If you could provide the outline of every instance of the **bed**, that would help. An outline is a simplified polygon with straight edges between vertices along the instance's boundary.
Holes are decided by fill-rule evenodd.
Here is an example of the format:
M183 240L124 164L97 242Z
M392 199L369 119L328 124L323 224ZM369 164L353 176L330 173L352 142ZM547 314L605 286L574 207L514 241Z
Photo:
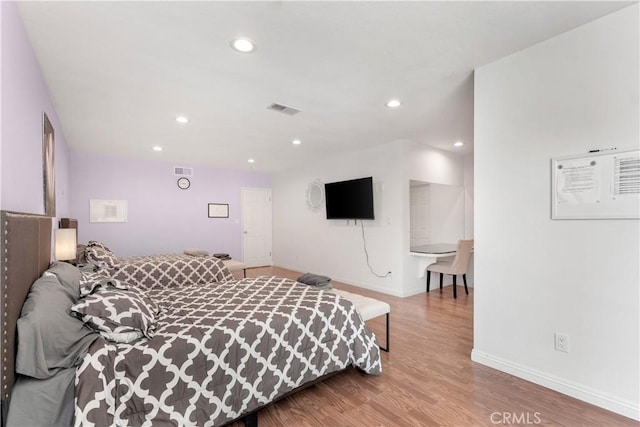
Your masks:
M55 290L55 280L77 293L88 291L85 297L69 302L76 317L66 316L82 336L80 349L84 354L71 360L77 362L71 366L56 364L53 375L42 380L21 376L14 388L15 358L3 360L2 393L3 414L10 394L9 425L21 423L14 416L37 412L38 399L27 399L38 394L29 390L25 386L41 387L52 395L73 395L76 403L59 408L47 424L104 425L222 425L255 413L261 408L309 384L352 366L368 374L381 373L380 356L375 337L366 327L350 302L330 293L320 291L284 278L264 277L178 286L156 287L147 292L113 278L108 282L81 282L81 273L68 264L58 263L47 271L50 249L51 218L3 212L3 259L7 260L2 286L3 301L10 309L3 312L7 323L2 332L6 343L3 356L15 354L15 326L24 303L26 308L39 289ZM144 335L128 343L115 343L92 330L87 334L87 320L76 316L94 303L89 300L112 301L114 292L120 298L123 292L145 301L155 317L154 327L144 330ZM25 275L22 260L39 259L31 274ZM39 276L48 283L43 287L37 280L27 297L31 282ZM25 356L18 353L18 363Z
M194 256L183 254L169 254L129 257L117 257L104 243L90 240L84 248L84 257L87 263L94 266L97 271L109 276L135 285L142 290L159 289L171 286L193 283L199 284L232 280L233 276L221 260L212 256Z

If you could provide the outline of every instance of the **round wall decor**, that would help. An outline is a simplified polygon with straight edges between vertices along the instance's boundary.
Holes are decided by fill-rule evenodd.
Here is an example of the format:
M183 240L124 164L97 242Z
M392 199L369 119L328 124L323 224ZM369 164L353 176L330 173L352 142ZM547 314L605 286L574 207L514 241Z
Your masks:
M189 188L191 183L189 179L185 177L182 177L177 180L177 184L180 189L185 190Z
M322 207L324 200L324 185L319 181L317 180L309 184L306 195L307 197L307 206L314 212L318 210Z

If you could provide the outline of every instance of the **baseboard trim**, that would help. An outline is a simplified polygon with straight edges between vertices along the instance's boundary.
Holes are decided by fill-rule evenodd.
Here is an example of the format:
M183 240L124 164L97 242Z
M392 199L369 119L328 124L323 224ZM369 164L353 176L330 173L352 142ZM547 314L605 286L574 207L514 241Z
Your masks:
M425 286L418 286L420 287L416 287L404 290L403 294L401 295L403 298L427 292Z
M470 357L473 361L548 388L624 416L640 422L640 404L615 397L567 380L536 370L484 352L473 349Z

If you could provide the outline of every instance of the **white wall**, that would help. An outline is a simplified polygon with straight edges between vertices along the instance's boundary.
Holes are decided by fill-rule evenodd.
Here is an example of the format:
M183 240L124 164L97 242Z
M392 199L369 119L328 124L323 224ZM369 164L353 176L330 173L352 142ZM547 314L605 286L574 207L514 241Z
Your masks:
M369 149L332 158L323 158L300 169L280 173L273 176L273 258L276 265L304 272L308 271L329 276L335 280L395 295L402 295L402 254L402 247L403 195L402 188L403 153L396 142ZM353 219L348 227L345 220L327 220L324 206L314 213L306 204L306 191L311 182L319 180L323 183L359 178L373 176L375 220L364 222L367 245L371 265L376 273L383 274L392 270L392 275L387 278L378 278L369 271L366 262L360 225L355 226Z
M463 162L461 156L408 141L395 142L332 158L324 158L302 168L275 174L273 178L273 253L275 265L301 271L308 271L329 276L338 281L398 296L406 296L426 291L425 278L419 278L417 259L409 255L410 237L410 179L450 185L463 185ZM324 208L314 212L306 206L306 191L311 182L319 180L323 183L362 177L373 176L375 221L364 221L370 262L375 272L381 274L391 271L392 275L386 278L379 278L372 274L366 264L360 226L346 225L346 221L327 221Z
M473 360L499 369L634 418L639 419L639 342L640 226L638 220L550 220L550 157L585 153L593 147L639 146L638 76L639 72L639 8L636 4L476 70L475 79L475 266L476 281ZM570 336L570 353L564 353L554 350L554 330Z
M403 145L405 152L406 163L405 168L405 178L408 180L413 180L439 184L464 186L463 156L444 151L428 146L404 140Z
M452 185L434 184L430 184L431 208L431 217L432 243L454 243L464 237L464 216L465 210L464 201L464 187Z

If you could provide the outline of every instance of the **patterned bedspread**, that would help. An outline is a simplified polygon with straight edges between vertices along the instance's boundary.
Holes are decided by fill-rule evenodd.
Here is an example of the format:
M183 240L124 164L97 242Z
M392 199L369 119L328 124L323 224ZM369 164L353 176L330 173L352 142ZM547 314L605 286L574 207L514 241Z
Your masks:
M163 310L154 338L130 344L112 344L100 339L91 347L76 375L75 426L132 425L188 425L209 426L222 425L269 402L309 381L352 365L370 374L379 374L381 370L380 354L373 333L367 329L351 303L332 293L317 290L285 278L259 277L227 282L159 289L150 293Z
M169 254L167 255L159 255L117 258L118 267L107 270L107 274L116 279L129 283L139 289L143 290L158 289L173 286L180 286L191 283L200 284L232 280L233 276L221 260L214 257L197 257L179 254Z

